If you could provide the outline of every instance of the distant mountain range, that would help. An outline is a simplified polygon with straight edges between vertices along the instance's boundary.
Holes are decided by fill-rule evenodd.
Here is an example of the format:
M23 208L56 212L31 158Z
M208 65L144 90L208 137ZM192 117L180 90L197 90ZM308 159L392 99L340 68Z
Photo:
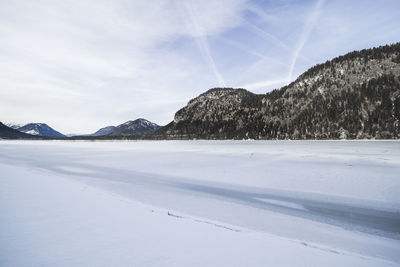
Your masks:
M38 137L33 135L27 134L19 131L7 126L0 122L0 139L38 139Z
M133 139L372 139L400 139L400 42L392 45L352 52L311 68L301 75L291 84L265 94L254 94L244 89L224 88L214 88L189 101L188 105L177 111L172 122L163 127L144 119L129 121L117 126L107 126L90 135L70 137L74 139L118 139L122 138ZM21 131L38 135L56 137L65 136L44 124L29 124L21 127L9 125ZM24 137L2 123L0 138L8 136Z
M102 137L103 139L110 138L114 139L121 137L138 137L149 134L160 128L160 126L145 119L141 118L135 120L126 122L117 126L108 126L100 129L93 134L85 135L69 135L67 136L55 130L46 124L44 123L31 123L24 125L9 123L6 125L3 124L2 132L0 132L0 138L12 139L17 138L47 137L52 138L68 138L70 137L74 139L81 138L89 139L98 137ZM22 133L27 135L21 135L17 133Z

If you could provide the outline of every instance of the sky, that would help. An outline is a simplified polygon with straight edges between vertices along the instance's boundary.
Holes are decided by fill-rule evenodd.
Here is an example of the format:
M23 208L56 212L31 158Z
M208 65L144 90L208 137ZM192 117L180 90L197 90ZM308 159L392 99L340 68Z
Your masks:
M265 93L289 83L310 67L351 51L400 42L400 0L371 1L367 0L292 0L263 1L259 0L90 0L34 0L0 0L0 121L16 123L43 122L63 133L90 133L109 125L115 125L138 118L145 118L162 126L172 121L175 112L187 104L189 100L213 87L240 87L255 93Z

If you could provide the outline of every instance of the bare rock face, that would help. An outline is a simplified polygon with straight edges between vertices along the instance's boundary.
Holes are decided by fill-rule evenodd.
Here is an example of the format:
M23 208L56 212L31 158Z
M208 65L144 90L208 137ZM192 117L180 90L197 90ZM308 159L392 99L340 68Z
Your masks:
M292 83L280 89L261 95L254 94L243 89L223 88L214 88L204 93L192 100L183 108L175 114L174 121L154 133L152 138L183 139L333 139L388 138L400 138L400 42L393 45L353 52L318 65L311 68L300 76Z

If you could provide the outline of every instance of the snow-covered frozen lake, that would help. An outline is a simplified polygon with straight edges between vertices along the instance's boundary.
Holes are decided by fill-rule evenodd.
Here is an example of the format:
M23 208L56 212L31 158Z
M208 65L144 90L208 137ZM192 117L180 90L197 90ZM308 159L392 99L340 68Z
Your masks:
M128 142L0 141L0 266L323 266L399 266L400 258L400 142L396 141L150 141Z

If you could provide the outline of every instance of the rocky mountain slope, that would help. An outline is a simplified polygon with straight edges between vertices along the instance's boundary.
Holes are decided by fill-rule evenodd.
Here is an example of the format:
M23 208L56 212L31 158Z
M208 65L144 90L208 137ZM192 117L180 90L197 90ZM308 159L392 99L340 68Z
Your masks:
M152 133L156 130L160 128L160 126L143 118L140 118L135 120L131 120L117 126L108 126L100 129L93 134L87 135L90 139L91 137L95 138L98 137L102 139L106 138L113 139L120 137L137 137Z
M36 136L24 133L7 126L0 122L0 139L38 139L38 137Z
M43 136L50 137L54 137L58 138L60 137L64 137L66 136L57 131L52 128L46 124L44 123L30 123L16 129L18 130L18 131L33 135Z
M160 128L160 126L145 119L141 118L140 118L133 121L128 121L122 124L117 126L109 135L110 136L132 136L134 135L139 136L149 134Z
M352 52L311 68L300 76L292 83L280 89L261 95L254 94L243 89L221 88L214 88L191 100L188 105L180 110L175 114L174 121L154 133L150 138L163 139L249 139L329 139L400 138L400 43Z
M91 136L104 136L112 133L116 128L116 126L109 126L102 128L97 131L95 133L88 135Z

